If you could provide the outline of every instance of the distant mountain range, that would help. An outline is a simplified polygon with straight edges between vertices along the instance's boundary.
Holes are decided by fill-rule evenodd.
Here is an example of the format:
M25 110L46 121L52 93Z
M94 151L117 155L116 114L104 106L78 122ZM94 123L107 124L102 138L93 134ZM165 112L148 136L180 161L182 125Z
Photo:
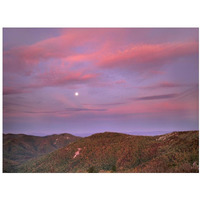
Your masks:
M138 135L151 136L160 135L172 132L173 131L125 131L122 133L132 135ZM43 137L53 135L60 135L60 133L51 133L47 134L38 132L33 132L25 134L27 135ZM92 135L96 133L94 132L84 132L80 133L69 133L75 136L82 137L87 137ZM13 133L17 135L21 134L23 133ZM11 133L4 133L7 134L13 134ZM114 132L112 131L106 131L109 132ZM120 131L119 133L121 133Z
M81 173L92 172L98 172L102 173L113 172L125 173L132 172L148 172L152 173L161 172L199 172L199 135L198 131L187 131L183 132L173 132L165 135L149 136L138 136L126 134L109 132L99 133L83 138L74 136L70 134L66 134L54 135L43 137L23 135L7 134L3 134L3 172L42 172L46 173L51 172L77 172Z
M136 135L151 136L162 135L163 134L170 133L170 131L134 131L130 132L124 132L124 133L132 135Z

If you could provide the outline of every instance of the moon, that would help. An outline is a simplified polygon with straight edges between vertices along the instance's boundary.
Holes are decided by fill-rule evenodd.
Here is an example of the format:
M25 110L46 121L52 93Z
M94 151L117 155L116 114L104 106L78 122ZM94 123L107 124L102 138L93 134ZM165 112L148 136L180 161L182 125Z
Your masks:
M77 92L75 92L75 96L78 96L80 94Z

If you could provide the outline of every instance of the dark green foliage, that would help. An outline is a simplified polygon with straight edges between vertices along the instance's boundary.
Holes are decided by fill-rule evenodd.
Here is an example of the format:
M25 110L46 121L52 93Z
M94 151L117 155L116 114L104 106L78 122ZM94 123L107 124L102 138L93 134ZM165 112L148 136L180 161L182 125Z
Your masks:
M93 165L92 167L91 167L86 171L89 173L97 173L98 172Z
M117 166L113 165L111 170L113 171L111 172L116 172L117 170L116 171L116 167Z

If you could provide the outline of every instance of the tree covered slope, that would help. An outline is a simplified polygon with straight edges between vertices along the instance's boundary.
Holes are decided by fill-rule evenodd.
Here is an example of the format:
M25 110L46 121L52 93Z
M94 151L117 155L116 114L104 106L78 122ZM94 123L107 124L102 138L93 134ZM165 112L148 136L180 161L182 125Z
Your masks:
M82 138L68 145L53 152L38 158L30 160L19 167L17 172L125 172L147 172L151 173L160 172L199 172L199 135L198 131L188 131L186 132L174 132L169 134L158 136L136 136L124 134L107 132L103 133L95 134L86 138Z
M69 134L52 135L43 137L33 136L21 134L3 134L3 171L6 172L15 172L16 170L15 168L21 164L32 158L34 158L51 152L57 149L65 146L78 139L80 138Z

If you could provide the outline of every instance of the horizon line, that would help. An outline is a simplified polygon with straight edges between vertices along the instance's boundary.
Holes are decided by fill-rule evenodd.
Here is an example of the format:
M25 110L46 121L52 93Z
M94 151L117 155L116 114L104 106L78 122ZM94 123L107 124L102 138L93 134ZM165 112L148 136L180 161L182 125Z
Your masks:
M45 134L41 133L42 135L38 135L40 134L39 132L37 135L33 133L20 133L6 132L8 133L3 132L3 135L11 134L16 135L24 135L40 137L44 137L54 135L68 134L79 137L85 137L90 136L95 134L104 133L114 133L134 135L139 135L146 134L143 136L149 136L147 135L154 136L159 135L166 134L174 132L181 132L194 131L198 131L200 130L195 130L191 129L193 130L181 130L165 131L158 131L160 130L154 131L128 131L124 132L110 131L106 131L90 133L75 133L65 132L55 133ZM137 134L138 133L140 134ZM154 133L156 134L153 134Z

